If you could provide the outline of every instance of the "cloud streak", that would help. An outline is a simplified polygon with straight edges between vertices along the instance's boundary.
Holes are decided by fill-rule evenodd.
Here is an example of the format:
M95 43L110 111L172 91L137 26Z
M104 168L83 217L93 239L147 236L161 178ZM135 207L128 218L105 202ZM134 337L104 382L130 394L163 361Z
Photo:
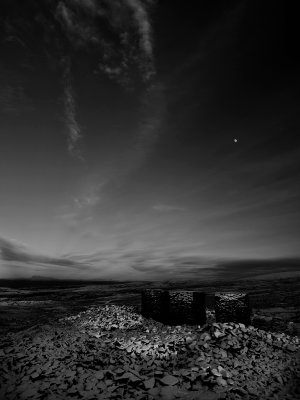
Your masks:
M111 78L126 86L129 81L129 67L136 59L144 82L149 82L154 73L152 33L150 20L146 5L137 0L126 0L125 3L116 1L114 5L106 0L102 6L93 0L85 1L77 0L72 4L61 0L56 8L55 16L58 20L70 46L76 48L93 47L99 58L98 68ZM79 159L83 159L79 146L82 135L76 115L76 105L71 73L71 57L65 53L69 50L64 49L63 76L64 103L65 115L65 124L68 130L68 151ZM130 37L130 27L133 22L136 27L139 38L140 55L135 47L133 37ZM113 34L106 37L104 32L99 29L97 23L101 21L113 27ZM132 17L128 17L128 9L132 11Z
M45 267L64 267L77 270L82 268L82 264L76 262L69 258L64 258L47 256L36 253L22 244L16 241L3 238L0 238L0 259L4 262L20 262L29 267L30 269L32 265L42 265Z
M70 48L74 50L81 49L91 49L97 57L98 68L112 78L120 79L120 75L127 75L131 66L137 65L145 82L149 81L154 74L153 40L150 16L150 10L154 3L153 1L144 3L138 0L113 1L104 0L100 3L93 0L86 1L78 0L71 2L64 0L60 0L53 13L54 17L59 24L63 35L65 51Z
M162 204L157 204L152 207L153 210L164 213L166 212L181 211L179 212L185 211L185 208L183 207L176 206L172 205Z
M134 13L134 18L137 25L140 36L140 48L144 53L146 57L145 64L142 65L145 71L145 78L146 80L150 79L154 72L153 59L153 48L152 29L148 13L145 6L141 1L137 0L126 0L126 2L133 11Z
M76 84L71 68L75 59L77 64L83 53L87 54L92 57L91 73L103 73L123 86L132 88L140 79L144 83L149 84L154 76L153 42L150 15L150 11L155 2L151 1L144 2L136 0L104 0L100 1L90 0L60 0L53 2L44 0L37 3L30 0L15 0L11 5L8 1L0 5L0 34L3 40L9 40L22 43L22 47L26 48L28 52L33 54L37 53L50 61L49 66L61 68L63 92L64 116L64 122L68 132L68 151L73 156L83 159L80 147L80 143L83 137L76 111L79 107L75 100ZM7 86L6 94L2 95L1 103L5 103L4 109L8 112L14 111L12 104L16 102L17 93ZM22 15L25 1L28 11L27 15ZM40 32L40 36L36 37L36 31Z
M71 61L68 56L63 59L63 99L65 116L64 118L65 122L68 132L68 150L70 154L81 160L83 160L82 152L79 146L80 140L82 136L81 131L76 115L76 105L74 91L72 83L71 68Z
M167 105L165 93L165 86L161 83L157 82L154 83L141 95L140 100L139 119L135 133L129 145L129 149L127 153L127 158L129 161L128 167L122 166L122 175L125 170L126 174L130 173L132 169L136 169L148 160L153 153L153 149L156 147L164 129L165 123L165 117Z
M68 279L72 272L72 279L101 279L171 281L198 281L247 279L254 278L263 274L274 273L274 267L277 273L285 273L300 274L300 262L299 258L266 259L252 258L245 260L234 257L216 257L199 255L197 249L162 247L138 249L133 248L121 249L117 247L89 253L72 253L59 257L54 257L37 254L28 247L14 240L1 237L0 242L0 277L30 277L34 275Z
M10 115L17 115L24 112L32 111L34 108L31 103L29 98L26 95L23 87L21 85L1 84L0 82L0 112Z
M205 278L210 279L215 276L215 271L214 267L219 263L221 263L221 259L211 257L191 256L187 255L178 248L158 248L152 249L122 249L116 248L108 249L88 254L70 254L69 256L81 263L87 263L95 266L95 272L97 265L101 273L101 278L128 280L165 280L172 279L177 280L190 279L192 274L194 278Z

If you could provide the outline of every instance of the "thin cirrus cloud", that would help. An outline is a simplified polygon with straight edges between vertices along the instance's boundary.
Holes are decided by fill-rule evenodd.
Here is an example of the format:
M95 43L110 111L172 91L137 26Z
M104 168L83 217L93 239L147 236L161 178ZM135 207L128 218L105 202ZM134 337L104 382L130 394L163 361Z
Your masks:
M65 115L65 125L68 131L68 152L79 159L83 160L83 156L79 147L79 143L82 136L81 129L76 116L76 104L73 86L72 81L70 59L69 57L66 57L64 62L65 66L63 72L63 99Z
M56 216L59 219L65 224L72 230L78 228L78 225L82 226L84 224L90 223L93 219L95 207L101 202L106 181L99 182L95 183L92 179L92 181L84 184L82 189L80 193L72 198L71 204L66 205L63 209L61 213Z
M68 152L76 158L85 159L80 145L83 134L77 115L77 109L81 107L76 100L76 80L74 76L73 65L78 51L93 54L95 62L92 68L96 80L97 73L102 72L125 87L132 84L139 79L148 84L154 75L153 43L150 11L155 2L151 1L144 2L136 0L116 1L75 0L71 2L63 0L54 3L42 1L37 4L31 0L27 0L26 4L30 11L27 17L22 15L23 1L19 5L17 0L12 7L9 3L0 5L0 22L4 22L1 31L4 38L16 41L20 39L29 52L38 52L49 61L52 67L56 66L61 75L64 112L64 122L67 132ZM6 94L2 95L1 102L6 104L4 109L10 111L16 109L12 105L17 101L17 93L6 86ZM42 42L34 49L36 43L36 29L42 33L37 40ZM140 72L139 77L136 73L137 68Z
M0 267L1 277L12 278L32 277L37 274L41 277L45 276L65 279L70 277L70 271L72 271L72 277L81 279L154 280L188 280L192 277L194 281L206 279L224 279L225 276L234 279L239 279L259 276L263 274L274 274L274 265L277 273L299 273L299 258L291 258L271 260L255 259L244 261L236 258L212 257L199 256L187 251L183 252L179 249L162 248L152 249L129 249L125 251L117 248L103 250L88 254L80 253L73 253L60 257L53 257L37 254L28 247L14 240L1 237L0 242Z
M97 277L114 279L153 280L182 279L189 279L192 274L195 277L201 277L212 278L216 275L214 267L222 260L212 257L207 257L193 256L181 253L180 249L164 247L163 248L149 249L146 248L142 249L121 249L117 248L107 249L88 254L74 254L71 253L67 256L83 264L95 265L95 271L98 266L100 272Z
M58 257L53 257L36 253L28 247L14 240L4 238L0 238L0 260L4 263L21 263L25 266L30 270L34 266L43 266L44 268L59 267L64 267L77 270L82 268L81 264L75 261L70 258Z
M9 84L5 83L1 84L0 82L0 112L4 114L13 115L17 115L21 113L26 112L33 111L34 107L30 98L26 94L23 86L18 84Z
M164 213L173 212L182 212L186 210L186 208L185 207L175 206L176 205L160 204L160 203L153 206L152 205L152 209L158 212Z
M152 29L150 20L149 15L144 5L138 0L126 0L126 2L130 8L132 8L134 14L134 18L136 22L140 36L140 47L146 56L146 58L142 66L145 71L145 79L148 80L154 72L153 59ZM152 0L151 3L155 3Z
M156 83L151 86L141 98L141 108L139 126L138 124L137 139L134 148L134 150L139 158L143 160L149 155L157 142L161 134L163 129L166 110L166 102L165 89L164 85L160 83Z
M60 22L71 47L80 48L93 47L95 53L104 53L104 57L99 55L98 69L125 86L128 82L129 67L136 59L143 78L147 82L154 74L153 51L151 25L147 9L139 0L128 0L124 3L118 2L105 2L105 7L94 1L76 1L71 7L69 3L61 1L56 8L55 15ZM63 65L63 76L65 119L68 132L68 150L73 155L82 158L78 145L81 137L81 130L76 117L76 105L72 80L71 68L72 62L71 57L67 55L68 50L63 50L66 61ZM115 36L119 36L120 40L118 45L112 41L105 39L105 34L98 28L99 17L103 19L106 24L110 24L113 28ZM135 49L134 41L129 34L132 18L139 36L139 50Z

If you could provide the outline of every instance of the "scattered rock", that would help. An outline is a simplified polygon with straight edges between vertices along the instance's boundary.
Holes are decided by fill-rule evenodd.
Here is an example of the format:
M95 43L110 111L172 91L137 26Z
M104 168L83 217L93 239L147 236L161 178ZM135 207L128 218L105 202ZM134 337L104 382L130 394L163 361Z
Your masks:
M35 372L30 375L30 376L33 381L37 380L40 376L40 372L38 371Z
M151 378L145 381L144 382L145 389L152 389L154 387L155 383L155 378Z
M223 386L227 386L227 384L226 380L220 377L217 377L216 381L218 384L219 385Z
M160 379L160 383L161 382L165 385L171 386L176 385L179 381L175 376L169 375L165 375L164 377Z
M20 398L37 399L45 392L49 394L49 400L70 397L92 399L96 392L104 399L146 399L146 394L150 399L157 398L164 399L207 400L221 399L232 400L249 396L265 400L280 398L278 394L300 370L297 358L300 347L299 338L280 333L268 332L240 323L212 323L201 326L168 326L152 320L146 320L129 307L110 305L102 308L95 307L66 320L67 328L49 328L48 333L33 335L25 340L20 335L18 342L12 334L0 348L9 348L13 350L0 352L0 398L10 399L16 389ZM94 334L96 329L100 335L98 339ZM298 397L293 394L292 400Z
M286 349L291 352L296 352L297 350L297 346L296 348L295 344L287 344Z

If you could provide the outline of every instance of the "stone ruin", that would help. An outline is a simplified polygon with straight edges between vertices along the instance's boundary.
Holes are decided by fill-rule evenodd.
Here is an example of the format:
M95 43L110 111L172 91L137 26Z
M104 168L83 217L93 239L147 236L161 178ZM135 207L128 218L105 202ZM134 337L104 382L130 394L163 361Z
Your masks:
M166 321L168 314L168 292L164 290L160 289L146 289L142 291L141 304L141 310L142 315L146 318L151 318L157 321L162 322Z
M170 325L178 325L183 324L196 325L205 324L206 320L205 299L205 293L196 291L169 290L155 289L146 289L142 291L142 315L147 318L152 318L160 322Z
M183 324L194 325L202 325L206 323L206 295L204 292L196 291L172 290L154 289L146 289L142 291L141 301L142 299L141 309L142 315L147 318L150 318L168 325L179 325ZM225 293L216 293L214 305L215 308L216 322L231 322L242 323L246 325L250 325L251 311L248 294L241 292L229 292Z
M241 292L224 292L222 293L215 293L215 310L216 322L222 322L220 323L229 322L242 323L246 325L251 325L251 311L248 294Z
M206 320L205 297L205 293L197 291L178 291L174 290L168 292L169 296L169 324L174 325L186 324L193 325L200 325L205 324Z

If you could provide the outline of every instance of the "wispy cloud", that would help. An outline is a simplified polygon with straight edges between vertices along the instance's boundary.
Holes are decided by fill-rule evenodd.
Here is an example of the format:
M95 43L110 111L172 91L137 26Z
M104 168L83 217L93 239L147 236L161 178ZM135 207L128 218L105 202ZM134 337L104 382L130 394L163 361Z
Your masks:
M159 212L168 212L179 211L181 212L186 210L186 208L173 205L163 204L157 204L153 206L152 205L152 209Z
M214 267L223 260L217 258L188 255L186 249L183 251L179 248L160 247L148 249L121 249L117 248L107 249L88 254L69 254L68 256L81 263L87 263L90 265L98 266L101 271L101 277L114 279L135 280L152 280L183 279L190 279L191 275L195 278L199 278L204 277L209 279L215 277L215 272Z
M134 151L137 151L137 156L143 159L149 154L159 139L163 129L164 119L166 108L166 101L164 91L164 85L157 83L151 86L141 98L140 119L137 131L136 142L134 147Z
M74 203L78 209L84 209L82 208L92 207L98 204L100 200L100 196L98 196L95 192L94 194L86 195L81 198L74 198Z
M34 107L29 97L27 96L23 86L18 84L2 83L0 81L0 112L6 114L17 115L24 112L28 112L34 110Z
M154 73L153 56L153 42L151 22L149 16L149 14L146 8L147 3L143 3L139 0L126 0L126 2L133 11L134 15L134 19L137 25L140 36L140 49L144 52L145 56L145 60L142 64L142 66L145 71L145 80L149 80Z
M114 4L104 1L105 5L91 1L76 0L73 4L61 0L55 10L55 14L71 46L75 48L83 48L92 47L99 57L98 65L101 71L122 84L127 84L129 77L129 67L136 58L144 80L148 82L154 73L153 50L151 25L148 11L145 4L137 0L128 0L124 3L118 1ZM83 158L79 148L79 143L82 136L79 124L76 115L76 105L71 73L71 57L66 54L67 50L63 50L64 55L63 70L64 103L65 111L65 121L68 132L68 149L71 154L81 159ZM109 23L114 29L114 35L119 38L119 44L105 36L97 23L98 18L104 19L105 24ZM126 8L132 9L134 24L137 28L140 45L140 52L136 51L133 39L130 34L131 19Z
M87 182L83 183L82 187L74 197L70 199L70 203L65 205L61 213L56 216L58 218L72 231L80 226L81 230L83 230L85 226L90 224L93 220L95 208L98 206L102 199L104 189L106 184L105 180L101 182L99 178L100 183L95 181L94 182L94 178Z
M14 278L23 277L30 277L37 274L41 276L70 278L70 272L73 279L106 279L129 280L151 280L155 281L174 280L199 282L205 280L225 279L230 280L256 277L263 274L269 274L290 272L294 275L300 273L300 258L272 259L249 258L245 260L240 258L226 257L200 256L196 246L195 249L160 247L145 249L124 249L114 248L88 253L71 253L62 257L54 257L38 254L28 247L12 239L0 238L0 277Z
M79 146L80 140L82 136L80 127L78 121L77 122L75 96L73 87L72 83L71 68L71 62L70 57L66 56L63 61L63 98L65 117L65 124L68 130L68 150L70 154L81 160L83 160L82 152Z
M38 5L32 1L27 1L28 12L26 16L22 15L21 0L16 0L13 5L6 4L0 5L0 18L1 32L5 40L10 40L20 43L26 51L31 52L36 44L36 27L41 34L39 38L41 46L36 46L41 50L41 54L51 61L51 65L61 69L63 88L64 120L68 133L68 150L71 155L83 160L80 140L83 136L76 110L81 106L76 100L76 85L72 70L73 58L77 56L77 51L88 53L94 61L90 72L96 77L101 71L124 86L132 88L138 80L148 84L153 80L154 72L153 41L150 14L151 7L155 5L153 1L123 0L104 0L100 2L93 0L60 0L56 2L40 1ZM0 97L0 106L4 112L15 112L17 103L22 95L19 88L6 85Z
M138 29L140 33L140 45L142 49L149 58L152 58L153 54L152 43L152 30L150 21L149 16L144 4L138 0L126 0L127 4L133 9L134 13L134 17L138 26Z
M2 238L0 238L0 259L5 262L20 262L29 267L29 268L33 265L42 265L45 267L49 267L53 266L60 267L65 267L73 269L81 269L82 265L71 259L67 258L53 257L36 253L28 247L14 240Z

